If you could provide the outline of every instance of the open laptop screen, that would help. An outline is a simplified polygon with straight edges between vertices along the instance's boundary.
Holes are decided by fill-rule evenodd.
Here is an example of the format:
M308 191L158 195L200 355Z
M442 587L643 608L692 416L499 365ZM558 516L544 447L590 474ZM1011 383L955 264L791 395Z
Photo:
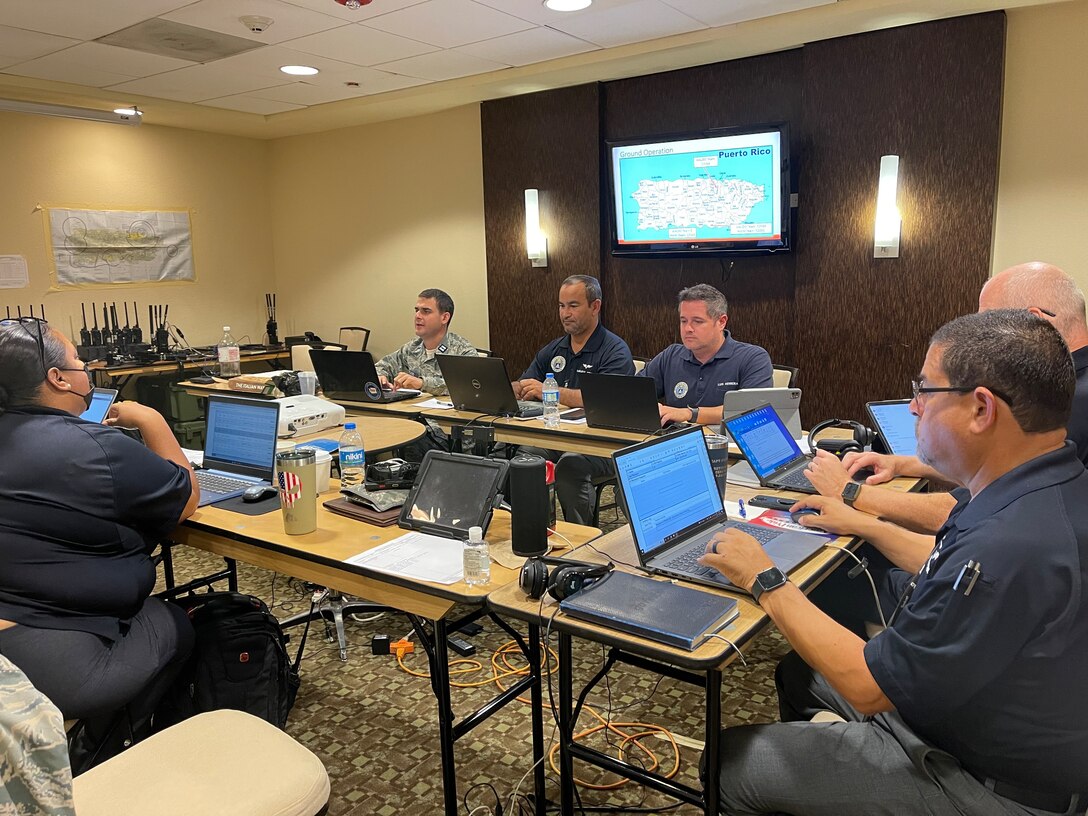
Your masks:
M772 406L767 405L729 419L725 423L730 433L757 475L764 477L796 458L802 456L802 452Z
M273 401L219 397L208 397L204 467L219 468L226 464L229 470L270 478L273 471L278 426L279 404Z
M872 421L890 453L905 456L915 456L917 447L916 428L916 419L910 412L910 400L900 400L896 401L870 402L866 406Z
M677 534L724 510L712 471L701 426L617 451L613 457L636 545L645 557Z

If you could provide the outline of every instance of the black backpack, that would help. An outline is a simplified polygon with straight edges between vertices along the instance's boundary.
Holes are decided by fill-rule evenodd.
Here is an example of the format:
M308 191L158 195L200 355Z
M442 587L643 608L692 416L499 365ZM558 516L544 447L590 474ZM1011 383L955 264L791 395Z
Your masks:
M178 599L174 601L185 609L193 625L196 637L193 651L156 716L156 727L160 728L202 712L226 708L245 711L284 729L299 686L298 658L293 665L286 649L286 638L279 623L260 598L235 592L212 592Z

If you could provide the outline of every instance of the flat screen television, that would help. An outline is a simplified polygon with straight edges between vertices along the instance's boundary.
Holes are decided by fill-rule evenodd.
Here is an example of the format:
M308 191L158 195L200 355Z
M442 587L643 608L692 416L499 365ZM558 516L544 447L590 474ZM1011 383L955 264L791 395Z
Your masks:
M788 124L776 124L716 129L698 133L606 141L609 174L611 251L617 257L716 257L790 250L790 180Z

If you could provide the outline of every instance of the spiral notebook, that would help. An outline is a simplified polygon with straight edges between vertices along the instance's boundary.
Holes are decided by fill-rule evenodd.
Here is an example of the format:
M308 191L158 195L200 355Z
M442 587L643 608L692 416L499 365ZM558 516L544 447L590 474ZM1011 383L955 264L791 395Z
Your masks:
M671 646L688 650L694 650L737 617L739 612L737 601L724 596L668 582L614 570L607 576L559 603L562 610L573 617Z

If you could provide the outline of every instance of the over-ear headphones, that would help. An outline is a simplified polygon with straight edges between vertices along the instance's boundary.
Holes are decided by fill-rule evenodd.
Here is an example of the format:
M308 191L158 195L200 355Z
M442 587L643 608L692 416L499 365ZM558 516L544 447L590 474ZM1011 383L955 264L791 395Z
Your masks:
M841 458L847 453L854 452L862 452L868 446L872 445L877 435L875 431L858 422L851 420L830 419L818 423L810 430L808 438L808 448L813 455L818 448L828 451ZM820 432L831 427L850 428L852 433L852 439L826 439L816 442L815 437Z
M615 566L611 563L602 565L543 556L526 559L519 576L519 585L531 600L539 600L546 592L557 600L562 600L587 587L609 574ZM548 564L554 565L553 569L549 570Z

